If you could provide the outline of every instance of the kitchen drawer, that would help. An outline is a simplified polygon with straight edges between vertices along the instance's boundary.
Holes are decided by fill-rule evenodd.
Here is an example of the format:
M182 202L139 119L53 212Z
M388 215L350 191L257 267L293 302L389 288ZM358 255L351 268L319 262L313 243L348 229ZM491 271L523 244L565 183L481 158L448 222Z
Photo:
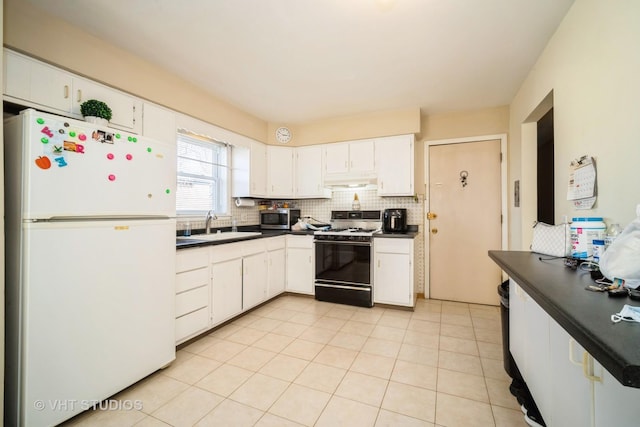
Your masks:
M266 243L264 239L255 239L244 242L238 243L242 245L242 253L244 257L264 252L266 251Z
M212 246L210 247L211 253L211 263L217 263L231 260L243 257L245 247L242 241L237 243L231 243L220 245Z
M177 318L186 314L208 306L209 296L209 286L204 286L199 288L198 288L176 295L175 304L175 314Z
M284 249L286 245L286 243L285 236L277 236L279 237L274 237L263 239L266 241L267 251L271 251L279 249Z
M409 239L391 238L386 239L384 238L373 238L375 252L393 253L404 254L410 254L413 241Z
M187 338L194 336L198 333L205 331L209 326L209 311L207 306L199 310L177 318L175 323L176 333L176 343L179 343Z
M196 269L208 266L209 262L209 253L208 248L197 248L193 249L183 249L176 252L176 273L179 273Z
M184 272L176 274L176 286L175 284L176 294L177 294L209 284L210 274L210 270L208 264L205 267L194 270Z
M287 247L292 248L313 249L313 235L306 236L302 236L286 235L286 241Z

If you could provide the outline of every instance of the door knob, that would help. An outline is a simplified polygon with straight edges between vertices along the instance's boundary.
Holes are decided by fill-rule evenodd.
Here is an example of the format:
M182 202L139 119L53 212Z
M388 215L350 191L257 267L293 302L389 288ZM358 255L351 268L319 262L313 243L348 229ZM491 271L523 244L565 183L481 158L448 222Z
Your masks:
M430 212L427 213L427 218L428 220L432 220L437 218L437 214Z
M438 229L437 228L433 228L432 230L431 228L431 232L434 234L437 234L438 233Z

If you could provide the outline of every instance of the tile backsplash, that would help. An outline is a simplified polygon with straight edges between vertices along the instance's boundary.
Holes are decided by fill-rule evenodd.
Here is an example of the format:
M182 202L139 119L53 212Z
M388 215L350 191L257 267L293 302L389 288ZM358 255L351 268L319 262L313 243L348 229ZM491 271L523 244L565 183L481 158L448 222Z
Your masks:
M294 201L297 207L301 209L302 216L310 216L321 222L329 222L332 210L351 210L355 194L358 194L358 198L360 202L361 210L383 210L389 208L407 208L407 223L413 225L421 225L423 205L422 200L415 201L413 197L378 197L376 189L366 189L359 188L355 189L346 189L334 190L331 199L306 199Z
M291 207L301 208L301 215L313 218L311 223L316 222L329 223L332 210L351 210L354 194L358 194L361 210L382 210L390 208L407 208L407 224L418 226L420 233L415 240L414 248L417 260L416 271L416 291L423 294L425 269L424 262L424 196L419 194L417 200L412 197L378 197L376 188L356 188L354 189L337 189L333 191L331 199L311 199L287 200ZM225 216L211 222L213 227L230 227L234 218L238 226L259 225L259 214L258 207L237 207L231 200L230 205L230 216ZM184 229L185 222L190 222L192 229L204 229L204 217L178 218L178 230Z

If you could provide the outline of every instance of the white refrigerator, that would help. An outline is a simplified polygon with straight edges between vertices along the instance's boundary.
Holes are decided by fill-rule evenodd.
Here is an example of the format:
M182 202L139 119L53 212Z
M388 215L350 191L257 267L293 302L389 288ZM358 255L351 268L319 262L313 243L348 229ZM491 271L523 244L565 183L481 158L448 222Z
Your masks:
M5 424L31 426L55 425L83 411L172 362L175 358L174 302L175 252L175 205L176 169L175 146L109 128L28 109L4 122L6 240L6 353ZM121 404L126 411L145 402L110 402L112 408Z

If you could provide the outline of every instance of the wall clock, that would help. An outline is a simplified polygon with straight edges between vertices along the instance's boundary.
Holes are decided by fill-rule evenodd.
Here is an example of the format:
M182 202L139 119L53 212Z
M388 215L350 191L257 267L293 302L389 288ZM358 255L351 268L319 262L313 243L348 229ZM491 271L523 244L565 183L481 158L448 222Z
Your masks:
M291 130L286 127L280 127L276 130L275 137L276 135L276 140L280 143L285 144L291 141L292 135Z

